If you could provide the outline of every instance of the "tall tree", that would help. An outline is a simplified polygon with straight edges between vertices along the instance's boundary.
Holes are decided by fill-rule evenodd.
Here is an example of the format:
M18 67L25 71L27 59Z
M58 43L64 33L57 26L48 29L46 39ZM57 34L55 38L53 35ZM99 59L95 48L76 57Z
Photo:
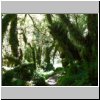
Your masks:
M14 17L14 14L6 14L2 20L2 42L4 37L4 36L7 30L7 28L10 22Z
M13 20L11 21L11 25L9 33L10 35L9 39L9 43L11 46L11 48L13 56L18 57L18 47L19 43L18 45L18 40L17 33L18 35L17 28L17 15L15 13L13 16L12 14Z

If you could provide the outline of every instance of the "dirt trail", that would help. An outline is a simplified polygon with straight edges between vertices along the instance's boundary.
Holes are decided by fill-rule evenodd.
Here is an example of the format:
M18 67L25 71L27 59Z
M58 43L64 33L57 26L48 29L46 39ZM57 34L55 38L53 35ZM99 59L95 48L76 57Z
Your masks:
M47 84L49 84L51 86L57 86L57 81L60 75L56 74L56 75L50 77L46 80Z

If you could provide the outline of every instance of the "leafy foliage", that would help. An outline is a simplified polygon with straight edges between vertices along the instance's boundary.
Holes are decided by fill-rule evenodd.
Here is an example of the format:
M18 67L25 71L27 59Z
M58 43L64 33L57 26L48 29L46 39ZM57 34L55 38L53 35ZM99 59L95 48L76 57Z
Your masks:
M58 85L73 86L89 86L87 85L91 86L95 86L98 85L98 80L97 82L98 78L98 75L95 73L99 73L94 71L98 71L97 70L97 65L95 65L96 63L91 64L90 69L88 65L90 64L87 62L85 62L80 64L76 63L78 64L74 64L70 65L67 69L66 67L66 73L58 79ZM94 69L95 67L96 69Z

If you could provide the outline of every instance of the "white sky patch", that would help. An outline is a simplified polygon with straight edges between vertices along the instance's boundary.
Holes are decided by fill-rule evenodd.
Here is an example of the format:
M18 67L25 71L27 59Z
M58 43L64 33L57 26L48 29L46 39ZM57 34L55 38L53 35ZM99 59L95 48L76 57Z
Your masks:
M57 51L57 53L54 60L54 65L53 65L55 69L59 67L62 67L61 59L59 53Z
M34 14L35 17L40 21L42 21L44 18L44 14Z
M88 33L88 29L86 28L84 32L83 36L86 37Z
M55 59L54 61L54 65L53 65L55 69L59 67L63 67L62 66L61 60L60 62L59 59Z

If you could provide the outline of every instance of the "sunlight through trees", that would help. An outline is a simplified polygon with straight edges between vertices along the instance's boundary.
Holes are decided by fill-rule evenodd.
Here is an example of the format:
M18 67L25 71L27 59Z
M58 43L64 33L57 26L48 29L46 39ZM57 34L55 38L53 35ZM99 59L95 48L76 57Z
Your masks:
M2 85L7 86L61 86L97 86L98 84L98 15L96 14L2 14Z

